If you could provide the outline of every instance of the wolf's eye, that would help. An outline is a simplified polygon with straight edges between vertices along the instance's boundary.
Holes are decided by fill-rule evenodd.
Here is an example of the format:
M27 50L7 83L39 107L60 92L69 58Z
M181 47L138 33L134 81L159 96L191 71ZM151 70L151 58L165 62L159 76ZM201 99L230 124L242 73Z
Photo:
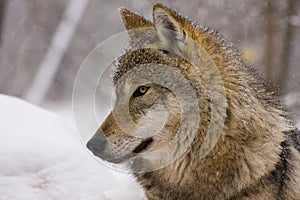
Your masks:
M133 93L133 97L136 97L144 95L148 90L150 88L146 86L140 86L140 87L136 89L137 90Z

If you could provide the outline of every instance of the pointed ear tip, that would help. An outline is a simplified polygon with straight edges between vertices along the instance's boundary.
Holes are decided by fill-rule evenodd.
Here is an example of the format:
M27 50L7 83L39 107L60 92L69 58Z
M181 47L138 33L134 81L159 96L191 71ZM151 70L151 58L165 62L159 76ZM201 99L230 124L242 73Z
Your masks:
M170 9L165 5L163 3L157 2L159 3L154 4L153 8L153 12L154 11L158 9L167 10Z
M119 7L121 8L118 8L118 12L119 10L120 15L124 15L130 12L129 10L123 7Z

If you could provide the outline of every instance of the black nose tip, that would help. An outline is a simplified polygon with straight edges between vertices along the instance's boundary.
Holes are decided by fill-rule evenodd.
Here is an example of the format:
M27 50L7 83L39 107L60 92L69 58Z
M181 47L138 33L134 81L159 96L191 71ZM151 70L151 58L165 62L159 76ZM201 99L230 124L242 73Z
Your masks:
M101 155L105 147L106 140L104 136L96 136L89 140L89 142L87 143L87 147L94 155L98 156L102 156Z

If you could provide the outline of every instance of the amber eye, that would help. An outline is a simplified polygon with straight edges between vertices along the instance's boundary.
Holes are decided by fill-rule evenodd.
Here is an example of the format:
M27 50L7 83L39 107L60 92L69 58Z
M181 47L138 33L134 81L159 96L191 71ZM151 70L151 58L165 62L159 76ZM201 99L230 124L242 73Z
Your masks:
M148 88L144 86L143 86L139 87L140 94L141 93L143 94L147 92Z
M144 95L148 90L150 88L146 86L140 86L140 87L136 89L137 90L133 93L133 97L136 97Z

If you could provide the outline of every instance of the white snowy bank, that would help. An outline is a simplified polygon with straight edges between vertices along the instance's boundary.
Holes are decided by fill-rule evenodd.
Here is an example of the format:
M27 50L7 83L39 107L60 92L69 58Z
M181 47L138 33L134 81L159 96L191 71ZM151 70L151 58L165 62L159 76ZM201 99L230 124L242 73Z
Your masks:
M80 142L74 130L70 127L57 115L30 104L22 100L0 94L0 119L1 123L0 128L0 200L58 200L62 199L83 200L138 200L142 199L142 192L131 177L112 171L95 160L91 156Z

